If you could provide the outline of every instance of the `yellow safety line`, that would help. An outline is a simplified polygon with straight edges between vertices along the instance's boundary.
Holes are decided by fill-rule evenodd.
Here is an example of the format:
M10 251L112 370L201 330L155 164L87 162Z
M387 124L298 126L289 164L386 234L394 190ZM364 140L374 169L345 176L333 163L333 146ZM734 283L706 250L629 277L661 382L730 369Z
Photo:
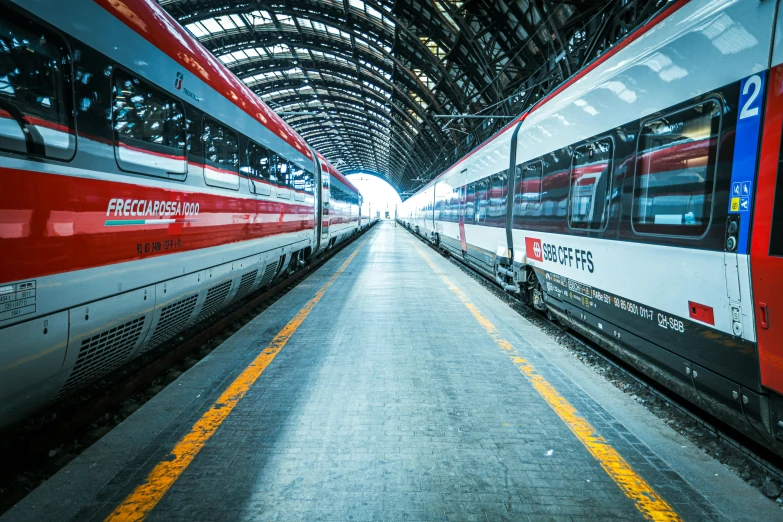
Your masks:
M272 340L269 344L255 359L229 386L210 408L193 426L190 430L175 446L167 458L156 465L143 484L139 485L105 520L110 521L142 521L158 503L190 464L227 417L280 351L338 277L342 274L369 238L366 238L355 250L297 314Z
M636 507L648 520L659 521L680 521L681 519L672 508L623 458L559 392L526 361L512 344L504 339L492 322L488 320L458 287L440 271L427 254L408 238L413 246L432 269L455 294L494 341L509 357L533 387L568 427L629 499L633 500Z

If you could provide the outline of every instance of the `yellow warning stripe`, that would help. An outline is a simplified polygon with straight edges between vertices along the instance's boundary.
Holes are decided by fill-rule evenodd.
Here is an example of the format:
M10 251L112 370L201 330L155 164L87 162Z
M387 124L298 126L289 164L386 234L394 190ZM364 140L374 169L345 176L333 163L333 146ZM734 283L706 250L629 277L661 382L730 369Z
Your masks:
M681 519L672 508L623 458L560 393L525 360L512 344L504 339L492 322L488 320L468 298L464 292L442 273L425 252L409 239L416 250L443 282L451 289L498 346L505 352L533 387L568 427L629 499L633 501L636 507L649 521L680 521Z
M366 238L355 250L297 314L272 340L269 344L254 360L229 386L210 408L193 426L190 430L175 446L167 458L157 464L148 476L145 482L135 489L105 520L110 521L142 521L158 503L190 464L211 437L269 365L338 277L342 274L369 238Z

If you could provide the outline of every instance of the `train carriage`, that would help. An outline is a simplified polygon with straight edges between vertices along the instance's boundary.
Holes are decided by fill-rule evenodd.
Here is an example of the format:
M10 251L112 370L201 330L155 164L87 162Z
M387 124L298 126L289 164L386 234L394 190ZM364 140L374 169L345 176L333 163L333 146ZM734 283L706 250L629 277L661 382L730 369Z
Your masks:
M361 205L361 195L351 182L346 178L330 163L321 154L317 154L318 162L320 166L322 178L323 202L322 241L325 245L324 248L328 248L354 234L362 226Z
M76 390L269 282L357 231L360 217L358 191L240 81L152 0L62 2L47 0L2 0L0 23L0 355L0 428L58 397Z
M426 225L416 222L421 234L495 279L498 284L600 342L690 400L781 453L783 438L783 335L780 270L783 263L783 210L774 213L783 200L783 183L776 182L780 154L783 54L774 37L783 19L772 2L675 1L485 143L428 184L403 205L403 221L411 222L429 206L435 209Z

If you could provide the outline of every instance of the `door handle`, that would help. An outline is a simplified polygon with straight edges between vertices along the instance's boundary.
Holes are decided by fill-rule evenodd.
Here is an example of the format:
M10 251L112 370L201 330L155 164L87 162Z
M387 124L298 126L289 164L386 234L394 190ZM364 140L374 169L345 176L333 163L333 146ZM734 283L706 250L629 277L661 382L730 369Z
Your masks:
M769 328L769 324L768 307L766 303L759 302L759 324L761 328L767 329Z

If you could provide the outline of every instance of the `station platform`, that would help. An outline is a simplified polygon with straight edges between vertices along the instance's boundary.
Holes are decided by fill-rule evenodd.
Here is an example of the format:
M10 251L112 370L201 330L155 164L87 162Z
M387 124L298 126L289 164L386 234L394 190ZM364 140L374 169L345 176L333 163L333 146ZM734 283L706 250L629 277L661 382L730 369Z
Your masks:
M381 222L261 314L3 516L2 521L51 520L351 520L580 521L585 520L780 520L780 509L575 358L468 275L392 222Z

